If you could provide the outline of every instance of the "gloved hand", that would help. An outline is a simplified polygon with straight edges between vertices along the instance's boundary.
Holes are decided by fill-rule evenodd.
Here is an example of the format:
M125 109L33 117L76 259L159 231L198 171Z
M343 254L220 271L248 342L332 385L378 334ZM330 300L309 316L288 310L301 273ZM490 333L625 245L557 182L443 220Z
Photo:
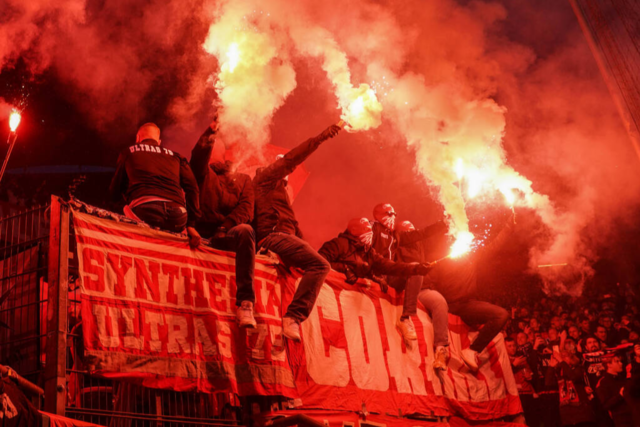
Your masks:
M201 237L194 227L187 227L187 233L189 240L189 244L192 249L196 248L200 245Z
M346 277L346 283L350 284L351 285L355 284L357 282L358 278L354 272L349 268L347 268L344 273Z
M385 278L381 276L377 276L375 275L371 277L374 281L380 285L380 288L383 293L387 293L388 291L389 286Z
M434 264L435 263L415 263L415 267L414 274L419 275L426 275L433 268Z

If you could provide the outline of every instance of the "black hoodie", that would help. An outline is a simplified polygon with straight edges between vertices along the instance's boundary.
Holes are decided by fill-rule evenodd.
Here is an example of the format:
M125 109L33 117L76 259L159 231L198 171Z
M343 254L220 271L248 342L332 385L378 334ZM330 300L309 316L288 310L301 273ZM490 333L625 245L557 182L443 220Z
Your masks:
M407 276L411 276L417 274L416 269L420 264L411 264L398 262L394 262L380 255L372 248L366 249L364 244L360 242L359 238L345 231L335 238L323 244L318 252L331 263L331 268L339 272L346 273L348 269L360 278L370 278L374 275Z

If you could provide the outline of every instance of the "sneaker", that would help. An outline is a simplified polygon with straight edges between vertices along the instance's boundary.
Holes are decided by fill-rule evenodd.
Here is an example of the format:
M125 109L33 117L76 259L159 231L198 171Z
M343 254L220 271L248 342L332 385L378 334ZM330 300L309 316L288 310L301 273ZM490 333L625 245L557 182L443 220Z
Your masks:
M290 317L283 317L283 333L285 337L292 340L296 342L301 342L300 330L300 326L297 320Z
M435 370L443 370L443 371L447 369L448 355L448 347L438 346L436 349L434 357L433 368Z
M461 355L463 361L470 371L476 373L479 369L479 364L478 353L470 348L466 349L462 350Z
M398 320L396 325L404 339L408 341L417 340L417 336L414 325L410 317L406 317L408 318Z
M240 307L238 307L236 317L238 324L240 328L256 328L256 322L253 313L253 303L250 301L242 301Z

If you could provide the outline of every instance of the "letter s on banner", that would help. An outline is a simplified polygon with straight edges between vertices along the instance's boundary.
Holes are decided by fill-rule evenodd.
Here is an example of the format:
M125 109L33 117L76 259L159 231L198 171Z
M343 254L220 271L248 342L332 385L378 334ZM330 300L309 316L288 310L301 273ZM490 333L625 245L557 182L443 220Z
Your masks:
M329 346L329 357L326 356L318 310L320 306L325 319L340 322L338 304L333 289L324 283L320 291L314 307L308 319L302 323L304 338L303 342L305 350L308 373L316 384L340 387L346 387L349 382L349 369L346 351L333 346Z

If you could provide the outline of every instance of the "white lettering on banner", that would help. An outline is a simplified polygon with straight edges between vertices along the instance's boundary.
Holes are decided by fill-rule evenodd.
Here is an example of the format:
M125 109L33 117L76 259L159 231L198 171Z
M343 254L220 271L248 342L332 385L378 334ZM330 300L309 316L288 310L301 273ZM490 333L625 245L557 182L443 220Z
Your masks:
M188 325L187 320L184 316L165 314L166 323L168 328L168 336L167 349L168 353L179 353L181 348L184 353L191 354L191 346L188 341Z
M283 334L282 333L282 325L270 325L269 331L272 345L271 352L271 356L272 360L284 362L286 359L286 351Z
M308 373L316 384L340 387L345 387L349 382L350 376L346 350L339 349L334 346L329 345L329 356L326 355L319 315L321 309L324 319L333 321L340 322L338 303L333 289L324 283L320 291L315 305L308 319L302 325Z
M436 374L434 371L432 363L434 359L434 350L432 345L427 345L426 347L425 368L427 380L431 383L434 388L435 395L442 395L443 392L440 380L436 379ZM421 323L425 341L425 343L434 343L434 335L432 321L424 311L418 310L417 314L418 318ZM447 374L440 377L444 377L448 380Z
M164 325L163 313L157 313L149 311L145 311L145 322L150 325L150 337L149 344L150 350L158 352L162 351L162 343L159 332L158 325Z
M395 380L398 392L403 393L411 393L417 395L427 395L426 391L424 375L420 369L421 361L421 357L417 341L414 341L412 346L406 346L406 351L402 352L402 338L395 326L396 320L401 315L402 307L394 305L384 299L380 299L380 303L383 315L385 328L388 340L389 348L387 352L387 363L389 367L390 374Z
M125 323L125 327L124 346L128 348L140 350L144 349L144 336L141 334L139 338L135 335L134 323L136 316L136 311L132 308L122 308L122 317Z
M232 345L232 340L231 331L227 322L216 320L217 340L220 352L222 356L229 358L233 358Z
M247 329L247 334L250 340L252 336L257 334L256 343L251 350L251 358L261 360L265 358L264 345L265 339L268 332L266 324L258 324L255 329Z
M182 308L204 309L226 315L234 315L231 301L234 297L231 282L234 276L233 272L225 272L193 268L146 257L133 257L125 253L109 252L105 261L105 253L101 250L84 246L80 260L83 290L87 294L113 298L146 301L165 305L169 304ZM267 281L268 302L275 301L270 293L279 292L279 287Z
M205 323L203 319L195 316L194 320L194 324L195 354L198 355L200 354L200 345L202 345L202 353L206 356L214 356L218 354L216 347L212 342L209 334L206 328Z
M363 294L353 291L342 291L339 298L341 306L350 308L343 311L345 333L351 364L351 375L356 385L360 388L370 390L386 391L389 387L389 379L386 370L381 338L375 307L370 298Z
M106 320L107 316L107 307L100 305L94 305L92 310L95 317L98 336L101 344L105 347L118 347L120 343L117 325L117 316L114 323L113 315L110 312L112 334L109 334L107 330L107 324ZM115 328L113 327L115 322Z

